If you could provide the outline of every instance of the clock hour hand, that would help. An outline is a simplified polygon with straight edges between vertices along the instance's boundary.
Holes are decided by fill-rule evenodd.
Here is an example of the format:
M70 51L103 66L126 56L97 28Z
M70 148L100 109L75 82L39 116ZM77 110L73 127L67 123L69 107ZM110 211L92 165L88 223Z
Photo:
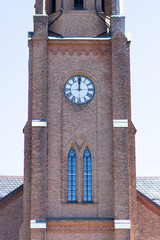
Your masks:
M80 90L81 81L81 77L79 75L78 80L78 89L80 92L81 88Z

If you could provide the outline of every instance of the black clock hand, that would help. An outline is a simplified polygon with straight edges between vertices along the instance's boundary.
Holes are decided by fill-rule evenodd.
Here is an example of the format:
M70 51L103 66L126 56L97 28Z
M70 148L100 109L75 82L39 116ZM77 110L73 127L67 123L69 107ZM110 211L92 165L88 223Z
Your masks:
M80 87L81 81L81 77L79 75L78 80L78 86L79 84L78 88L79 92L81 90Z

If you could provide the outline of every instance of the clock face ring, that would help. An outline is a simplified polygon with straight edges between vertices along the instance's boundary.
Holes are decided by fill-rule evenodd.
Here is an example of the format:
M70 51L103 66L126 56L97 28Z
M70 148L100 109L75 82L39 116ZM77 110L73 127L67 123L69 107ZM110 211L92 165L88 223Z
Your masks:
M73 76L67 80L64 86L64 93L66 98L71 102L78 105L82 105L88 103L94 97L95 89L93 82L87 77L82 75L76 75L74 76Z

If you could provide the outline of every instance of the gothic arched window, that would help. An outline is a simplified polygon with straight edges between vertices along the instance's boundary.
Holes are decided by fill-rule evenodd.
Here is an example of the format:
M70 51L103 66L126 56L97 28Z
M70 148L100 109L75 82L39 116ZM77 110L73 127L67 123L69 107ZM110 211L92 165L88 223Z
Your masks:
M73 147L71 147L71 148L68 155L68 201L76 201L76 155Z
M83 201L92 201L92 180L91 163L91 155L89 150L88 147L86 147L84 152L83 159Z
M83 9L83 0L74 0L74 8L77 9Z

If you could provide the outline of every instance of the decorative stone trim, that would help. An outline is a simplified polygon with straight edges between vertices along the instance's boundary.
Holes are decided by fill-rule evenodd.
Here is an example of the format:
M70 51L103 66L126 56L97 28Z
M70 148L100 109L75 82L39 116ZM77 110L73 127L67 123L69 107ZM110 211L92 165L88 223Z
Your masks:
M47 127L47 123L46 119L32 119L32 127Z
M128 42L131 42L131 35L128 31L125 35L127 39Z
M113 232L114 230L114 225L113 221L110 220L108 221L87 220L73 220L75 221L69 220L64 220L58 221L54 220L51 220L47 221L47 231L62 233L69 233L73 232L80 233L80 232L87 233L98 233Z
M91 49L87 48L89 49L73 49L75 48L71 49L67 48L65 50L64 46L63 48L59 48L51 50L49 50L52 55L68 55L73 56L71 55L79 56L83 55L90 56L88 55L96 56L100 54L100 55L109 56L109 51L103 48Z
M46 220L45 219L43 220L36 219L38 220L30 220L30 228L33 229L46 229Z
M102 42L97 40L96 44L95 45L94 41L88 41L87 37L84 41L82 41L79 39L74 39L74 38L70 40L65 39L65 41L62 37L61 41L56 41L58 40L53 41L49 41L49 45L48 54L51 55L65 55L86 56L90 55L93 56L102 55L108 57L106 58L110 58L110 47L108 41L106 41Z
M125 16L123 15L117 15L113 14L112 16L111 14L111 18L125 18Z
M130 229L131 228L130 221L131 220L114 220L114 225L115 229Z
M128 119L113 119L113 127L128 127Z

